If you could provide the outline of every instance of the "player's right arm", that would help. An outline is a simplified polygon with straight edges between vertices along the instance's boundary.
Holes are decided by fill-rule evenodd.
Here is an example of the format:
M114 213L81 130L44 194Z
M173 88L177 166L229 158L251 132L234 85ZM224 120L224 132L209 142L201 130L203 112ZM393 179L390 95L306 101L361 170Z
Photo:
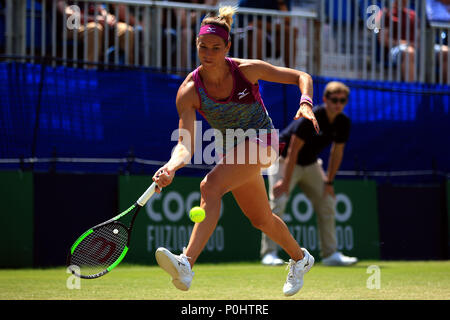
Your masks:
M172 181L177 170L189 163L193 155L195 148L195 131L196 109L199 100L192 77L188 76L179 89L176 98L176 105L179 118L179 125L178 129L179 135L178 142L173 151L170 160L161 168L157 171L153 178L160 188L168 186Z

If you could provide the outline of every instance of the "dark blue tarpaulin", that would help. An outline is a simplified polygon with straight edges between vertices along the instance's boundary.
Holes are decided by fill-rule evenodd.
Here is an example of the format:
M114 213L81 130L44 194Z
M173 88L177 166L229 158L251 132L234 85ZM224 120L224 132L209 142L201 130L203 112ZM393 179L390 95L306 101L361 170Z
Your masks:
M171 140L172 133L178 127L178 117L175 104L176 93L183 79L176 76L154 72L144 69L100 71L44 66L38 64L0 63L0 159L65 157L88 158L125 158L131 156L143 159L166 161L170 156L171 151L176 142ZM450 118L449 111L450 90L448 86L346 80L341 80L351 88L351 96L345 111L352 121L352 129L341 170L389 171L434 169L450 173ZM277 128L281 129L288 124L296 112L300 95L297 86L261 82L261 91L266 106ZM61 167L67 171L117 172L121 166L117 164L104 164L100 166L83 166L72 164ZM330 79L315 77L314 82L314 101L320 104L324 87ZM19 164L1 164L0 169L18 168ZM140 172L150 173L154 168L142 167ZM203 130L210 128L204 121ZM326 163L326 151L323 156ZM48 164L40 167L45 169Z

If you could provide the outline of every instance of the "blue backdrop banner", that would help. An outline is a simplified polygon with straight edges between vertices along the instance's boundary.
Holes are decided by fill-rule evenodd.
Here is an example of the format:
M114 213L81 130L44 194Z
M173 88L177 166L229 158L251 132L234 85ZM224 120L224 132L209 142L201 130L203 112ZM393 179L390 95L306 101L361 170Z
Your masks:
M178 125L178 117L175 102L177 91L183 79L177 76L154 72L146 69L110 70L99 71L45 66L37 64L0 63L0 159L68 157L77 158L123 158L132 157L162 161L167 161L176 142L171 135ZM394 170L438 170L450 173L450 136L447 132L450 124L450 87L434 85L343 80L351 89L350 99L345 112L352 120L352 128L341 170L389 171ZM260 82L262 97L277 129L283 129L292 119L298 106L300 92L296 86L264 82ZM111 163L98 164L58 164L57 168L65 171L116 172L124 168L125 164ZM314 77L314 103L322 103L322 93L327 82L334 79ZM134 165L135 173L149 173L153 171L152 167ZM0 169L18 168L18 163L0 163ZM35 164L37 169L47 170L50 164ZM209 127L199 114L197 119L202 121L203 131ZM327 151L323 155L323 160L327 162Z

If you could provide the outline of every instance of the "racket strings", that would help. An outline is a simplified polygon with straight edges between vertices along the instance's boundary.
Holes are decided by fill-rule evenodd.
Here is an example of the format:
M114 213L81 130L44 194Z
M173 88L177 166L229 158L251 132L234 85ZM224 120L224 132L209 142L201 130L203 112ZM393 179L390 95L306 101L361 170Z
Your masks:
M109 223L96 229L84 239L78 245L71 257L71 265L76 265L79 269L79 274L85 276L95 275L104 271L114 263L120 256L126 247L128 239L128 230L122 224L114 223Z

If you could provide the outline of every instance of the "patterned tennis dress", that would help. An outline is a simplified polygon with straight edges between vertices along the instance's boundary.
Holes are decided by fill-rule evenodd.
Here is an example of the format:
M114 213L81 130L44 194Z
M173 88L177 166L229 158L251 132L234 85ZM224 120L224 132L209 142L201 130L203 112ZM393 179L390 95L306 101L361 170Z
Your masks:
M266 146L278 143L278 135L276 131L265 107L259 91L259 85L250 83L239 69L238 64L230 58L226 57L234 82L232 93L227 99L219 101L209 96L199 74L199 68L193 71L193 77L196 89L201 100L199 112L202 115L212 128L216 129L220 134L215 136L216 142L216 148L223 154L243 141L247 139L255 141Z

